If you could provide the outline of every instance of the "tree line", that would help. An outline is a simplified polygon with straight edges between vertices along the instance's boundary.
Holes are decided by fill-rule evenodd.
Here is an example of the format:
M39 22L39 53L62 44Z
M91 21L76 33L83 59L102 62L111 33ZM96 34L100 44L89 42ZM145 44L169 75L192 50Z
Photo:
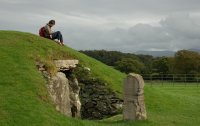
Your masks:
M157 77L162 77L160 76L170 79L172 79L172 77L170 78L171 74L176 74L176 75L180 74L184 74L188 76L189 76L190 80L194 80L199 73L200 75L200 54L196 52L187 50L180 50L175 53L174 57L154 57L150 55L138 55L131 53L124 53L117 51L96 50L89 50L85 51L79 51L102 62L110 66L111 66L120 71L126 73L134 72L139 74Z

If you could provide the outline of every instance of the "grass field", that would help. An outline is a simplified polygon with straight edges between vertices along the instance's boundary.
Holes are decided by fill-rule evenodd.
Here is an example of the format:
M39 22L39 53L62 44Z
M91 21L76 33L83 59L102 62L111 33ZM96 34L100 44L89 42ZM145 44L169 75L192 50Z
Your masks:
M157 126L190 126L198 126L200 123L200 117L199 119L200 113L200 89L195 86L189 86L185 87L184 85L174 86L169 86L171 85L165 86L154 86L146 85L145 90L145 97L146 107L148 114L148 120L143 122L139 122L133 123L130 122L126 124L126 125L133 124L136 126L150 126L148 125ZM124 125L123 123L119 121L122 117L123 116L119 115L106 120L106 121L112 125L113 121L121 125Z
M146 85L145 90L145 99L148 117L148 121L142 121L132 122L122 121L122 115L118 115L114 117L100 121L92 121L68 118L57 112L49 99L48 93L46 87L46 83L42 76L35 66L35 60L40 60L46 63L49 68L53 68L51 62L54 59L65 59L74 58L80 60L81 64L91 68L93 75L105 81L110 88L122 94L122 81L125 76L126 75L116 70L97 61L68 47L62 47L49 40L27 33L8 31L0 31L0 105L0 126L133 126L189 126L200 126L200 89L195 86L161 86L157 85L157 86Z

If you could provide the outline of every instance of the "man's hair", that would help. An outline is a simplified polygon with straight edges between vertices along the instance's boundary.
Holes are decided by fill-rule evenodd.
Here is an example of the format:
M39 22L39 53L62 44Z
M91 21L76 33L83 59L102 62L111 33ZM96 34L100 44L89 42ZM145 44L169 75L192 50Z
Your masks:
M55 25L55 20L51 20L50 19L49 24L51 24Z

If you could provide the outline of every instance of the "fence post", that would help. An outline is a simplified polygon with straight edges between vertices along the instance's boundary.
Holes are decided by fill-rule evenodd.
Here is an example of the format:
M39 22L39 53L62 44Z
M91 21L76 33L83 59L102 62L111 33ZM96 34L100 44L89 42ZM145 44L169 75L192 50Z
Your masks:
M151 82L149 82L151 86L152 87L154 83L159 85L161 86L165 86L164 82L165 83L167 84L165 85L170 84L171 86L171 82L173 87L174 87L176 83L177 84L179 85L180 83L180 86L190 86L190 84L195 86L195 82L197 83L196 86L196 87L200 87L200 74L196 74L195 76L193 74L168 74L170 75L166 74L161 74L158 76L157 74L155 77L157 78L154 78L154 76L155 75L149 74L148 75L147 80ZM194 76L195 77L195 81L194 78Z
M185 75L185 88L187 83L187 81L186 83L187 79L186 77L187 77L186 73Z

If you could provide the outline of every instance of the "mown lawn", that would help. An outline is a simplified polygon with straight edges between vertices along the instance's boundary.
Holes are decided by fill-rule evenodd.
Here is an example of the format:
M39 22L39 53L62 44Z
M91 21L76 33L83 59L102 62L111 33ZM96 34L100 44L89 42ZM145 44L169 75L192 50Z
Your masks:
M196 85L190 86L185 87L185 85L180 85L171 86L170 84L166 86L161 86L163 84L156 84L160 86L157 87L155 83L154 86L146 85L145 90L145 99L147 112L148 116L148 120L143 122L144 121L140 122L140 121L135 123L131 122L125 123L120 121L123 115L119 115L106 120L110 125L114 125L113 120L116 124L123 125L129 125L133 124L136 126L150 126L148 125L157 126L199 126L200 124L200 89Z

